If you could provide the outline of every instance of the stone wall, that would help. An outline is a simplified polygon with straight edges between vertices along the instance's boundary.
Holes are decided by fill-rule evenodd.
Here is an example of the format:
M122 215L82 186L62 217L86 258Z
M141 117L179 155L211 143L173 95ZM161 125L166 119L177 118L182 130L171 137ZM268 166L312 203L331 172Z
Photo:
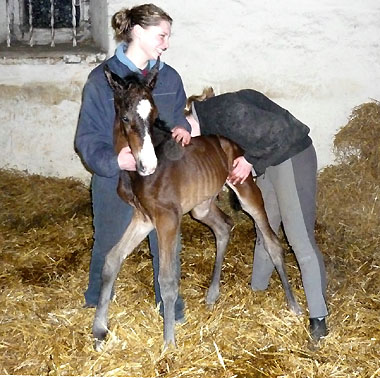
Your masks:
M73 142L80 106L82 89L91 65L87 64L72 65L61 63L54 64L38 63L32 65L23 63L14 65L0 65L0 163L0 167L7 167L50 176L65 177L72 176L85 179L89 177L74 150Z

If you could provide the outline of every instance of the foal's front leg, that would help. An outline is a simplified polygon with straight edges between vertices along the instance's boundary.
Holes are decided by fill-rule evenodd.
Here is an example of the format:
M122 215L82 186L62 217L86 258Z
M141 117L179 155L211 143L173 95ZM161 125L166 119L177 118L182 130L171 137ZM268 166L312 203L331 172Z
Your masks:
M93 326L93 335L95 339L95 349L100 350L104 339L105 339L108 331L107 324L107 319L108 311L112 288L113 286L123 261L140 243L149 233L153 228L152 223L144 218L139 212L136 211L128 227L120 240L109 252L106 257L102 273L102 283L100 295L95 315Z
M178 295L178 284L179 278L177 275L176 258L178 237L180 230L180 221L182 214L176 210L172 211L165 209L156 216L156 225L159 247L159 271L158 280L160 288L164 311L164 350L172 343L176 347L175 338L175 305Z

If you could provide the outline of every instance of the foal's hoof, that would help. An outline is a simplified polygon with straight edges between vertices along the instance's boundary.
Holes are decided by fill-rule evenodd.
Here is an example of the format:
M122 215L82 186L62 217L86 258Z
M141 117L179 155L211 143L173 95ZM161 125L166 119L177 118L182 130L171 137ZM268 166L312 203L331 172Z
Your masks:
M297 303L292 309L293 312L298 316L302 315L303 313L301 306Z
M289 305L291 311L298 316L302 315L303 313L303 311L301 307L298 303L294 303L296 304Z
M213 311L215 304L206 303L207 310L209 311Z
M94 341L95 339L94 347L96 351L101 351L103 343L107 336L108 332L108 330L102 326L99 322L100 321L95 321L92 329L93 333Z
M213 292L209 290L206 297L206 304L209 309L213 309L214 306L219 297L219 292Z
M94 346L95 351L100 352L104 349L104 340L95 339Z
M172 350L177 349L177 346L175 341L171 340L170 341L166 341L164 344L163 348L163 352L166 352Z

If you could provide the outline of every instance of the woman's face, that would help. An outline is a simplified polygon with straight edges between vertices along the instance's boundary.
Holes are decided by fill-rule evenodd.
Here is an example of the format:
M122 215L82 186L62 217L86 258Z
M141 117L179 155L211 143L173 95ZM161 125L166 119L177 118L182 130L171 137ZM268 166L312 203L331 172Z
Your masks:
M169 22L165 21L161 21L159 25L155 26L150 26L146 28L141 28L139 35L139 43L141 48L145 54L147 59L152 59L156 60L169 46L169 40L171 32L171 26Z

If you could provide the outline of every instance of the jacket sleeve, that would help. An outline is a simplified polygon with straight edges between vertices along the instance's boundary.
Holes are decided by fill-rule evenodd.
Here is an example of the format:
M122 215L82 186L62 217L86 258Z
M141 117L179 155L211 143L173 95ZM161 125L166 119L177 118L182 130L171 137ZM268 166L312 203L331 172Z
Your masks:
M184 114L184 111L186 104L187 99L182 80L181 79L179 75L178 76L178 87L176 95L176 102L174 108L174 117L173 115L174 123L174 127L176 126L180 126L184 127L187 131L191 133L191 127L186 118Z
M265 160L260 157L254 156L250 153L245 152L243 156L249 163L251 163L255 171L257 176L258 176L262 175L265 171L267 167L268 166L273 164L269 163Z
M159 74L158 81L153 92L153 97L156 105L159 111L159 115L160 119L166 122L167 126L170 130L177 126L181 126L190 132L191 128L190 124L188 123L184 114L184 111L186 103L186 96L181 77L173 68L165 64L165 65Z
M258 175L262 174L268 166L275 165L278 159L280 151L285 151L288 147L287 134L288 127L286 123L282 118L272 114L265 114L268 112L260 112L256 120L252 122L247 122L245 128L246 132L241 135L240 144L244 151L244 156L246 160L252 164L257 174ZM246 139L242 138L246 133Z
M113 143L113 127L115 114L112 90L110 88L104 87L89 79L84 88L81 107L75 140L75 146L85 164L92 172L104 177L112 177L118 174L120 170L114 150Z
M253 165L258 175L264 173L265 169L270 166L274 166L295 155L305 149L312 143L311 139L308 135L310 130L306 125L299 121L288 112L286 111L283 116L279 116L275 115L268 124L261 122L256 123L257 128L261 128L264 132L261 137L256 139L256 142L252 141L247 146L243 140L242 147L245 151L244 155L245 159Z

